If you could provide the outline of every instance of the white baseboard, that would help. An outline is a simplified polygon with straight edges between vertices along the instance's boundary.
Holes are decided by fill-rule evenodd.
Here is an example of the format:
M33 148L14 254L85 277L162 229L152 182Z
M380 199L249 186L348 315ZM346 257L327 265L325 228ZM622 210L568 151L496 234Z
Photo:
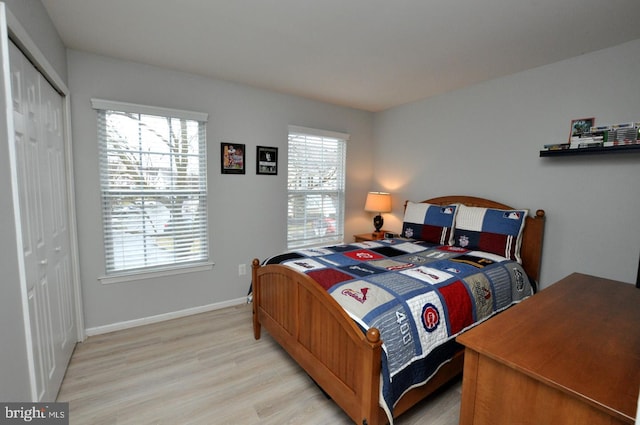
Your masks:
M162 314L138 319L115 323L107 325L89 328L84 329L87 337L111 332L135 327L164 321L215 310L247 303L246 297L236 299L230 300L218 303L210 304Z

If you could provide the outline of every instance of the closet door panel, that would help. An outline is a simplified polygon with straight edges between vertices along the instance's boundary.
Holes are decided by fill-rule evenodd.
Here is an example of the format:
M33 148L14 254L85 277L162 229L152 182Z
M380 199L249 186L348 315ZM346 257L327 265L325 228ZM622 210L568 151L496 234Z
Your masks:
M41 109L41 130L46 149L46 182L49 195L49 221L46 231L47 255L50 267L49 278L56 283L50 286L55 289L55 304L51 304L55 317L53 321L55 326L53 330L55 344L60 353L60 360L57 366L57 378L61 381L68 360L75 344L75 329L72 279L70 271L71 264L68 221L64 139L62 106L62 98L44 78L40 75Z
M52 338L46 331L45 321L47 315L42 293L48 290L46 282L41 279L47 264L44 243L44 229L42 193L40 186L39 164L40 148L34 124L36 111L34 107L37 91L32 76L27 76L25 69L25 62L22 53L10 43L10 62L11 66L14 131L19 198L21 229L21 236L25 269L25 280L29 312L34 374L32 378L32 395L37 400L41 400L45 396L47 376L47 363L51 364Z

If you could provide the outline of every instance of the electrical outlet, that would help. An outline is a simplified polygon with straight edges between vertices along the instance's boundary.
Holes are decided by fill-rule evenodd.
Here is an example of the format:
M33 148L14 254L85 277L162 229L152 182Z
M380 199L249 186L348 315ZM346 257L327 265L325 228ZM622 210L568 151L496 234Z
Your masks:
M241 276L246 275L246 264L239 264L238 267L238 275Z

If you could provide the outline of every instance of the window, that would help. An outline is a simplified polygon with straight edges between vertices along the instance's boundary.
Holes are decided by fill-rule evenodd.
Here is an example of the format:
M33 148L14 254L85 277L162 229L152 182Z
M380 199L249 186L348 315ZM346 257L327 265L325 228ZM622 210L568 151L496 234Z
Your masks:
M129 272L149 271L205 263L208 259L206 158L205 130L207 114L181 111L93 99L92 104L98 114L98 138L100 150L100 174L106 271L107 275Z
M350 136L346 134L290 126L288 144L288 209L287 232L288 248L335 243L342 243L344 235L345 175L346 142Z

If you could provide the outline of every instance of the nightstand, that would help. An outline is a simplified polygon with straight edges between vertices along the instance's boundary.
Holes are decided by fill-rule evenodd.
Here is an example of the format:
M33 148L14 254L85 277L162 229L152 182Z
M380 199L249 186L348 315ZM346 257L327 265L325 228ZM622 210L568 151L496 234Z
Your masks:
M381 232L376 232L366 233L354 235L355 241L356 242L372 241L384 239L384 234L389 231L383 230L379 231Z

